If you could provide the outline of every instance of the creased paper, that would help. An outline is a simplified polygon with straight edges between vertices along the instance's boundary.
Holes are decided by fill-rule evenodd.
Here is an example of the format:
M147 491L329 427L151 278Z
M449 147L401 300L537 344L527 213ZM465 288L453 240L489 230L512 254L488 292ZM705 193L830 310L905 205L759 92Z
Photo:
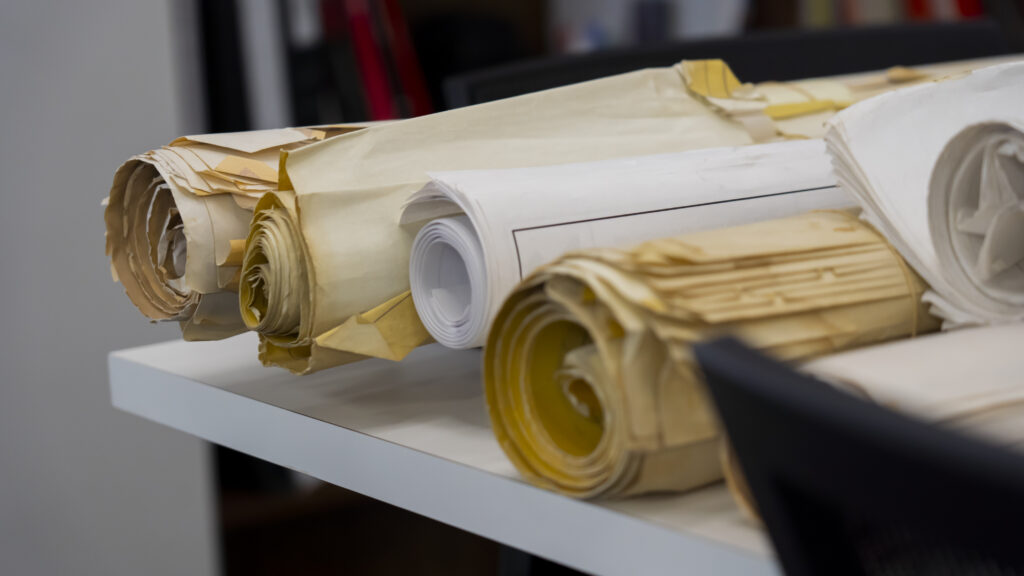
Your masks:
M879 234L847 212L814 212L804 215L652 241L628 250L596 249L566 256L532 274L507 300L495 320L485 348L484 381L491 422L500 445L525 478L535 484L577 497L622 496L647 492L687 490L722 478L720 430L696 367L690 345L709 337L731 332L759 348L786 359L803 359L932 330L938 325L919 304L924 285Z
M294 211L286 211L268 202L264 210L281 214L272 218L292 220L290 226L256 229L257 223L272 216L257 216L247 247L247 260L259 264L259 268L244 267L241 281L251 283L250 295L264 291L268 299L242 297L248 325L263 336L261 359L268 364L281 364L296 372L308 372L360 357L377 356L399 359L411 348L430 339L417 318L408 282L409 249L418 227L398 225L403 202L428 181L427 171L535 166L750 143L747 132L690 96L674 68L646 70L374 127L287 153L284 161L282 187L294 190ZM308 288L290 290L273 284L280 282L292 285L285 268L302 263ZM362 341L356 333L376 333L370 341ZM287 319L278 315L275 310L288 310Z
M120 280L133 303L152 321L179 321L186 340L207 340L227 337L246 330L238 312L237 292L239 267L253 208L262 193L277 190L280 150L308 144L328 136L358 129L359 125L330 126L188 136L178 138L166 146L131 158L117 170L105 211L107 250L115 280Z
M677 66L691 92L715 110L745 127L755 141L762 142L783 139L796 139L820 137L825 122L837 112L856 102L908 85L948 78L978 68L1006 61L1008 57L1000 57L925 65L912 68L897 66L885 71L862 73L787 82L765 82L754 85L740 82L725 63L720 60L698 60L682 62ZM1018 55L1008 59L1019 59Z

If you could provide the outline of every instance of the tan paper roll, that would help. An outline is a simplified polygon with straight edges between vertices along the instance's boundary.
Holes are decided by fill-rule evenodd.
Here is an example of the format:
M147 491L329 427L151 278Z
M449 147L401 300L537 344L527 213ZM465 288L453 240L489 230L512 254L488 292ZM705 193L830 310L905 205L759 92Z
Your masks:
M399 227L401 208L409 195L428 181L427 171L545 165L752 142L744 129L707 108L689 94L677 70L667 67L636 72L379 126L289 152L284 160L282 188L291 189L294 200L261 203L249 238L242 276L242 305L247 325L262 334L261 361L302 373L367 356L398 359L430 338L416 315L409 292L408 269L410 247L418 227ZM292 273L304 275L307 286L290 290ZM274 310L288 310L284 320ZM291 267L305 262L301 273Z
M240 261L254 206L263 193L277 190L280 151L301 146L361 127L354 125L185 136L161 148L133 157L117 170L105 210L107 250L114 278L124 285L126 293L143 314L154 321L179 321L186 341L224 338L246 330L238 311L237 290Z
M485 351L484 377L489 413L499 443L522 474L532 483L576 497L621 496L647 492L684 490L722 479L720 433L691 353L692 343L728 332L784 359L802 359L936 329L938 324L919 304L924 285L875 231L847 212L815 212L795 217L654 241L626 250L601 249L565 256L532 275L507 299L492 328Z
M722 61L709 61L641 71L375 127L287 153L283 163L282 189L291 191L289 200L267 201L257 210L269 212L253 221L278 224L260 224L250 233L242 280L242 309L248 327L262 334L260 359L302 374L368 356L399 360L414 347L430 340L409 297L408 269L410 246L419 226L398 226L402 203L429 180L428 171L538 166L752 143L756 140L822 136L820 119L797 126L790 121L823 112L816 104L797 111L769 126L767 136L726 110L729 99L741 99L758 110L805 101L849 101L857 96L844 82L827 80L730 86L724 95L695 85L702 78L690 69L729 71ZM289 274L304 276L307 286L297 286ZM295 271L295 263L304 263L304 270Z

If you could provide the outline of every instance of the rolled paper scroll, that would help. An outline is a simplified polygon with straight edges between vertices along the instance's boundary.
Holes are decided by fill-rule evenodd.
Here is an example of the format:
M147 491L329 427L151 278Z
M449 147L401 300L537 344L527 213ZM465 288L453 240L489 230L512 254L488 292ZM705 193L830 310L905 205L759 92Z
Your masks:
M651 239L793 215L813 210L853 206L851 199L837 189L823 142L819 138L534 168L431 173L431 183L416 193L404 211L403 222L424 216L433 219L419 231L413 245L410 266L411 291L420 317L435 340L453 349L483 346L491 323L503 301L526 275L563 254L585 248L631 245Z
M881 231L932 288L925 296L946 328L1024 320L1024 121L1020 95L1024 92L1024 62L987 67L948 81L915 86L875 97L848 108L831 120L826 143L835 160L838 183L860 201L866 218Z
M507 300L495 320L485 348L484 380L489 414L498 441L518 470L532 483L576 497L623 496L647 492L687 490L722 478L720 430L691 353L692 344L715 334L734 333L759 348L786 359L804 359L936 329L938 323L921 307L920 296L925 287L882 236L847 212L814 212L793 217L652 241L628 250L596 249L566 256L532 274Z
M766 137L710 103L683 64L672 68L649 69L370 128L286 153L281 184L292 197L260 205L269 214L255 217L246 250L241 304L246 325L261 334L261 361L303 373L370 356L397 360L431 338L419 319L409 291L410 243L424 220L398 227L403 203L429 180L428 171L516 168L598 160L724 146L747 145L757 140L823 135L820 118L797 129L789 123ZM756 85L741 93L746 103L762 107L808 99L836 101L857 96L842 82L824 79L805 86L803 82ZM791 120L822 111L812 107L793 113ZM722 72L728 67L715 60L707 65ZM291 274L305 278L306 286L298 287Z
M751 138L741 126L719 115L689 94L677 69L663 68L636 72L373 127L287 153L283 163L282 188L289 190L287 199L261 201L247 242L242 275L241 305L247 326L261 334L260 360L302 373L369 356L399 360L415 347L430 340L418 317L409 290L409 249L419 226L399 226L403 202L428 181L428 171L535 166L750 143Z
M237 292L239 267L253 208L262 193L277 190L280 150L301 146L360 127L353 125L184 136L161 148L131 158L117 170L105 210L107 250L115 280L120 280L133 303L152 321L179 321L186 341L224 338L246 330L238 311Z

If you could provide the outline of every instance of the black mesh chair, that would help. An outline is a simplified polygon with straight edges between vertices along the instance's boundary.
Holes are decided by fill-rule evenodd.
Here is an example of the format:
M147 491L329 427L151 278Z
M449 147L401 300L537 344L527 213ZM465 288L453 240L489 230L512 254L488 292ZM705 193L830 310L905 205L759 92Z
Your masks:
M786 573L792 575L939 575L1024 574L1024 457L950 431L904 417L836 390L812 378L801 375L730 338L697 346L696 354L752 494Z
M443 87L447 108L454 108L518 95L649 67L669 66L683 59L723 58L743 81L789 80L883 69L896 64L914 65L1009 54L1011 45L1003 28L996 21L983 19L956 23L925 24L812 31L791 30L759 33L737 37L617 50L608 50L585 55L567 56L517 63L463 74L446 79Z

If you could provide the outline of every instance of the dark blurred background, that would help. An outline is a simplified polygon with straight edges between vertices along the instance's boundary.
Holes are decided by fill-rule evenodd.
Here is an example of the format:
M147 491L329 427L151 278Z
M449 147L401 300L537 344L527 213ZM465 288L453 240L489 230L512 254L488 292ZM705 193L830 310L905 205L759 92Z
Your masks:
M0 3L0 318L5 319L0 361L0 574L369 574L424 573L505 575L563 573L559 567L461 531L112 410L106 380L106 351L178 337L175 326L149 326L111 281L103 253L101 200L120 161L184 134L410 117L649 66L669 65L683 58L725 58L743 81L783 80L1024 51L1023 0L107 0L87 2L43 0Z

